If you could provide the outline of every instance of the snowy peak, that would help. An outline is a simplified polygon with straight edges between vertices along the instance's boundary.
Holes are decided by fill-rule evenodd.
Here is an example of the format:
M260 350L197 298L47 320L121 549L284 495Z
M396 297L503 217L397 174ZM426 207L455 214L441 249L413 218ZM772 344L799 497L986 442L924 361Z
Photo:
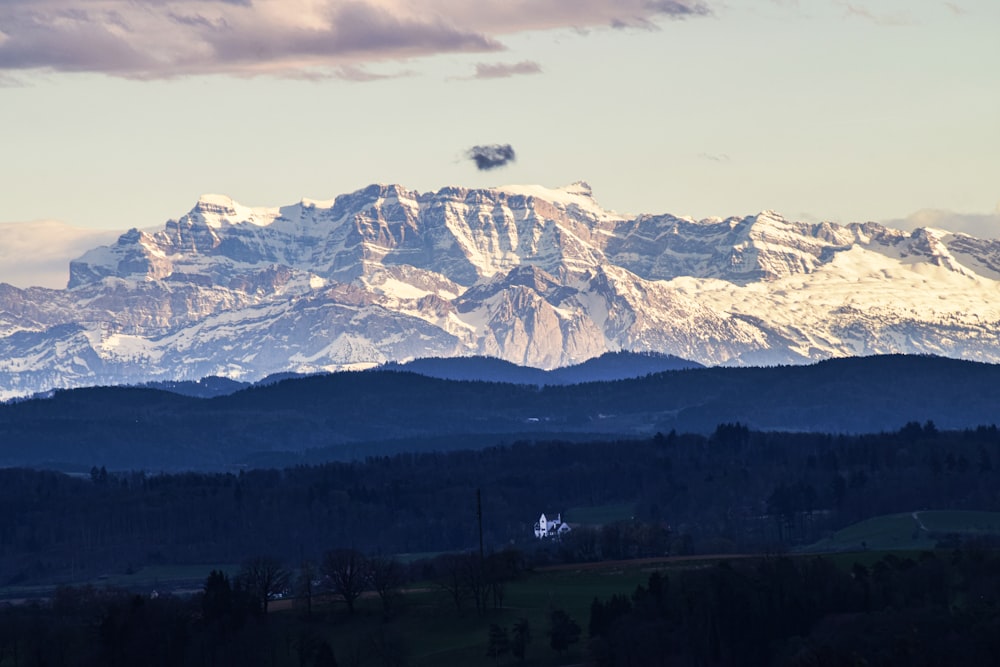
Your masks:
M234 278L278 264L326 281L355 281L381 265L404 265L441 274L448 280L467 287L521 265L531 265L557 276L580 274L605 263L620 266L646 280L669 280L684 276L746 284L814 272L841 252L858 245L904 258L915 256L956 271L993 273L1000 264L1000 256L991 243L927 228L908 235L871 223L842 226L827 222L813 224L791 221L770 210L746 217L695 221L666 215L625 218L599 207L588 184L582 181L557 189L518 184L494 189L447 188L422 194L395 184L376 184L324 202L309 200L278 208L248 208L223 195L204 195L187 215L167 222L163 230L153 235L131 231L121 236L115 245L90 251L71 264L71 288L110 277L160 281L176 274L202 274L214 284L229 285ZM952 244L969 257L957 258L948 248Z
M270 224L279 213L277 209L271 208L253 208L241 205L226 195L214 194L206 194L201 196L196 204L185 218L193 225L203 224L215 229L242 223L247 223L263 226Z

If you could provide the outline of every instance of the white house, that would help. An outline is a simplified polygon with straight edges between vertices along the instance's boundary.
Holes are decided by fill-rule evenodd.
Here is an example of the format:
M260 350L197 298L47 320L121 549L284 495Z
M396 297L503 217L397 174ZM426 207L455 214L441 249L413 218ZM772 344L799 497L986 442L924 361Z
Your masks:
M537 539L543 539L549 537L557 537L563 535L571 530L570 525L561 521L561 513L557 515L557 519L548 519L543 512L534 526L534 533Z

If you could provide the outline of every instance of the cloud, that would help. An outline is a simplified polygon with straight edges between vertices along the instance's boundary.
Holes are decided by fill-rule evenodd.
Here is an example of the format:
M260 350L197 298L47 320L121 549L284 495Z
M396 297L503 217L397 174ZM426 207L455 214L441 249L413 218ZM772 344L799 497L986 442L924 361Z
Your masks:
M0 88L13 88L24 87L26 84L21 80L12 76L10 76L0 72Z
M122 232L79 228L55 221L37 221L22 223L0 223L0 281L20 287L39 286L60 289L66 288L69 277L69 262L88 250L98 246L113 243Z
M913 25L915 22L912 17L904 13L882 13L874 11L865 6L856 2L850 2L846 0L837 0L837 4L844 9L846 16L860 18L882 26L898 26Z
M731 158L728 154L724 153L713 154L711 153L701 153L697 156L702 159L717 162L729 162Z
M466 151L467 157L475 162L478 170L490 170L501 167L515 160L515 152L513 148L510 144L493 144L489 145L476 145Z
M674 0L649 0L646 4L656 12L660 13L667 14L674 18L684 18L698 16L706 16L712 13L706 5L699 3L693 3Z
M151 79L217 73L244 76L263 74L298 77L323 71L444 53L484 53L504 50L502 37L525 31L573 28L582 29L620 24L643 25L664 18L683 19L709 15L709 7L699 0L532 0L324 0L87 0L3 0L0 4L0 75L17 71L97 72L130 78Z
M508 78L516 75L533 74L541 73L542 69L539 63L532 61L524 61L512 64L502 63L496 63L492 64L484 63L476 63L476 72L473 78L478 79L485 79Z
M953 232L960 232L981 238L1000 239L1000 203L993 213L963 213L942 209L922 209L904 218L884 221L887 226L901 229L910 230L923 227L934 227Z

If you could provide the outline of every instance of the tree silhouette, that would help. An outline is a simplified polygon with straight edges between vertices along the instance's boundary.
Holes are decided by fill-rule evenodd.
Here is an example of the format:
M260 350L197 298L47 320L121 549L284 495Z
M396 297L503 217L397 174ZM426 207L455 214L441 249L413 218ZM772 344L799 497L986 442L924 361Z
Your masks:
M349 614L353 614L355 610L354 603L365 589L369 578L368 574L369 570L367 561L361 553L353 549L336 549L327 552L324 556L322 567L326 585L329 590L343 599L348 609Z
M497 624L491 624L489 630L489 641L487 649L487 656L494 658L497 665L499 665L500 657L506 654L510 651L510 642L507 629Z
M375 556L368 559L368 573L371 586L381 600L383 608L383 614L387 619L392 612L395 600L398 594L398 590L405 580L405 573L401 564L393 558L382 556Z
M289 585L290 573L284 568L279 560L271 557L258 556L247 560L243 564L239 576L247 591L257 602L259 608L265 616L268 610L268 603L271 597L284 592Z
M564 610L558 609L553 609L550 613L550 624L549 635L551 648L561 654L565 652L570 646L578 641L581 633L581 628Z
M525 661L527 645L531 642L530 626L526 618L521 618L513 625L510 646L511 652L518 661L523 663Z
M317 651L314 663L314 667L339 667L329 642L323 641L320 645Z

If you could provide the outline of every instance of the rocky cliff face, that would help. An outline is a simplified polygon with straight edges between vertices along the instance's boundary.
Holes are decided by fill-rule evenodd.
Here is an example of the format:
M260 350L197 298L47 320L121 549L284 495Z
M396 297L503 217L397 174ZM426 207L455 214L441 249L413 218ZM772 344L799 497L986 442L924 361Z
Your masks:
M771 211L743 218L693 220L664 215L621 216L599 207L586 183L555 190L532 186L479 189L448 188L424 194L393 185L374 185L328 202L306 201L278 208L247 208L221 195L203 196L189 213L152 234L131 229L112 245L96 248L71 263L68 290L20 289L0 284L0 396L7 397L64 386L223 376L254 380L274 372L336 370L424 356L491 355L545 369L575 363L610 350L660 351L708 364L798 363L833 356L904 352L1000 361L1000 242L926 228L909 234L870 223L843 226L792 222Z

